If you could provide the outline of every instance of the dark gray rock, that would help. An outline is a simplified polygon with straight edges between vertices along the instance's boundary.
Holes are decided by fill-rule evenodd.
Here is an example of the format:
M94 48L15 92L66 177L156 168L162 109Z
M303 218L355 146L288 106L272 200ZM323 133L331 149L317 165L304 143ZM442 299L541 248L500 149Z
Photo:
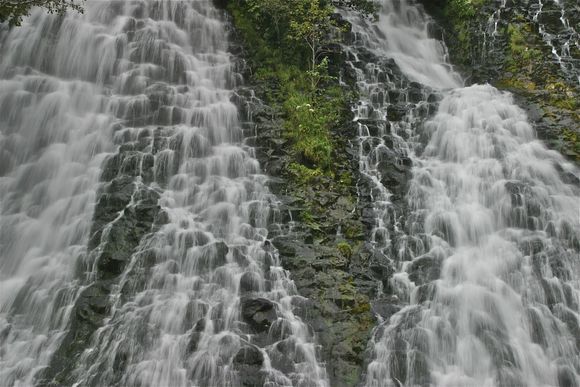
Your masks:
M441 257L437 257L427 254L426 255L416 258L410 266L408 270L410 280L414 282L418 286L423 285L435 280L439 279L441 270L442 261Z
M233 364L233 368L236 372L240 385L244 387L257 387L264 386L266 374L262 370L264 359L263 354L257 346L244 342L241 348L234 357L232 362Z
M268 331L273 322L277 321L276 305L270 301L262 298L244 298L241 302L241 314L244 322L246 322L253 331L257 333Z

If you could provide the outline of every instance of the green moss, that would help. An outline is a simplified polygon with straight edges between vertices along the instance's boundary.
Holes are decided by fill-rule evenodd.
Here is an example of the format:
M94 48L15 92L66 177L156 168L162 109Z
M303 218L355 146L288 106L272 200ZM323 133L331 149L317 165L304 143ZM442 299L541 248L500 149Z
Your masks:
M335 142L331 134L333 127L339 123L346 102L344 94L337 84L337 80L328 74L328 59L322 59L313 70L305 56L305 48L289 37L288 32L293 21L287 16L278 20L274 29L271 20L257 14L253 2L232 2L228 5L235 25L246 44L255 80L269 85L265 91L266 102L284 113L286 136L291 140L292 148L296 156L296 162L315 169L329 172L335 150ZM286 12L282 2L273 4ZM293 15L289 10L287 15Z
M364 233L362 224L359 222L353 223L355 222L346 224L343 230L345 237L352 240L359 239L362 234Z
M532 30L532 25L528 23L510 23L507 28L507 32L509 40L509 47L507 67L509 71L521 73L532 74L537 66L543 61L543 55L541 51L533 46L535 42L531 41L533 37Z
M352 311L355 314L361 314L370 312L371 308L371 306L368 300L362 300L356 304ZM366 319L363 321L367 322L371 321L371 325L374 322L370 319Z
M347 258L349 258L352 256L353 250L352 252L352 247L346 242L341 242L337 244L337 248L341 255Z
M349 187L353 186L354 182L353 181L353 177L351 173L347 172L343 172L339 177L339 182L344 186Z
M575 112L576 119L579 119L577 110L580 106L580 103L578 102L577 95L571 87L560 81L554 81L556 82L551 82L546 85L545 90L550 91L550 98L549 100L551 105L562 109L570 111Z
M574 98L571 97L567 98L556 97L551 100L552 105L562 109L571 110L576 110L578 106L578 101Z
M451 26L452 31L451 38L454 48L454 52L457 57L455 62L469 64L471 60L471 51L478 37L473 35L472 31L475 31L474 25L477 21L477 15L480 8L484 4L485 0L450 0L445 3L444 9L440 12L436 12Z
M577 145L579 145L579 134L573 131L568 128L564 128L562 131L562 136L564 139Z
M299 290L316 302L318 313L325 317L328 331L336 330L336 334L320 335L325 348L337 348L344 343L344 352L333 353L333 362L340 371L336 377L345 385L355 385L359 378L363 362L362 358L370 332L375 323L370 307L366 282L358 278L366 269L351 270L352 265L360 265L359 251L364 235L359 212L353 210L356 204L352 163L345 149L348 145L348 139L353 132L351 102L357 99L353 86L341 87L336 74L329 73L340 68L340 63L330 63L332 59L340 60L337 54L324 61L322 56L315 66L300 41L286 39L287 20L264 17L270 10L260 7L253 9L252 4L265 4L295 10L297 4L280 0L242 0L229 5L234 24L245 48L251 74L248 80L259 96L272 110L271 116L275 116L275 131L271 130L270 121L267 126L268 136L284 136L288 145L281 150L280 159L284 183L276 187L300 209L298 230L304 233L297 242L305 244L304 256L288 259ZM354 0L350 6L373 5L365 0ZM337 240L338 230L342 231L341 242ZM353 279L351 272L356 272L357 280Z
M530 92L537 89L537 85L533 81L516 78L504 78L494 84L499 88L504 89L510 89L514 90L514 89L526 92Z
M298 163L294 162L289 165L288 168L292 175L293 179L301 185L306 185L310 183L315 179L319 177L323 176L323 172L318 168L313 169Z
M580 134L568 128L563 128L560 136L562 140L564 147L566 153L570 156L574 158L578 161L580 161Z

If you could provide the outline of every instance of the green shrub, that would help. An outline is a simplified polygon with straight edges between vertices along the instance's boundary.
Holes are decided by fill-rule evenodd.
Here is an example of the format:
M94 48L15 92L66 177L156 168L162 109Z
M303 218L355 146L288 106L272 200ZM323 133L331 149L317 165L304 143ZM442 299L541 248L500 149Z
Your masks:
M341 242L337 244L337 248L343 257L344 256L345 258L349 258L352 256L353 250L352 252L352 247L346 242Z

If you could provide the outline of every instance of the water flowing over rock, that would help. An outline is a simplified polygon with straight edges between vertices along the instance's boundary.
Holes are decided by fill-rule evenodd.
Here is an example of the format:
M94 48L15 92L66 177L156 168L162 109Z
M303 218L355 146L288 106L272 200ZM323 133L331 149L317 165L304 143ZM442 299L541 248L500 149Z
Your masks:
M579 260L578 169L538 141L524 111L516 106L511 95L485 84L463 88L446 62L446 51L425 32L430 21L412 1L385 1L377 23L345 12L345 17L353 24L354 40L351 63L355 67L362 100L356 108L360 130L360 171L370 179L370 201L375 220L371 235L373 244L397 270L385 286L385 295L377 299L377 312L386 318L375 331L365 381L366 386L548 386L577 385L580 369L578 340ZM413 167L403 192L389 181L394 169L403 167L408 157ZM374 63L360 63L360 52L367 50ZM414 88L423 92L423 100L413 101ZM380 167L383 159L390 168ZM412 81L424 84L412 87Z
M377 18L354 11L351 2L336 2L338 11L332 17L344 42L327 41L329 73L319 77L343 97L327 131L332 163L324 172L292 147L285 101L270 106L258 97L288 93L282 79L302 70L289 67L279 78L261 74L256 85L243 84L252 64L234 28L235 20L248 21L222 0L88 0L83 14L54 15L35 8L17 29L0 23L0 386L279 387L430 387L580 387L580 173L571 148L545 147L557 131L574 138L579 74L579 6L570 0L380 0ZM462 26L465 36L453 36L447 50L445 25L437 26L425 10L444 18L450 4L461 8L472 19ZM484 81L526 91L533 99L499 90ZM455 67L450 64L452 47L466 57ZM309 93L328 98L313 86ZM264 40L256 51L270 50Z
M318 363L314 338L304 323L291 312L295 287L280 265L277 252L267 241L267 223L277 216L276 199L269 193L252 149L244 145L239 113L231 98L240 79L228 49L227 30L223 13L207 1L88 1L84 15L53 16L36 10L20 28L1 31L0 90L1 229L0 242L0 385L224 386L228 385L327 386L324 368ZM280 353L280 345L293 349Z

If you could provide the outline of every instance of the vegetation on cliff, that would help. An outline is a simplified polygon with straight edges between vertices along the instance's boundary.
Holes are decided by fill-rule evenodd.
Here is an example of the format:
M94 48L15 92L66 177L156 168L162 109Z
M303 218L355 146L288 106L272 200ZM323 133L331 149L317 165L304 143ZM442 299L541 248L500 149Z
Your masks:
M267 114L254 111L254 120L258 126L258 146L267 149L268 154L262 162L269 175L284 180L272 189L284 202L282 211L292 214L292 230L272 235L273 243L278 249L284 268L291 271L293 279L300 293L312 302L303 316L315 330L323 350L322 358L326 363L332 386L354 386L359 381L363 366L363 355L375 320L370 308L370 290L376 284L365 277L366 270L362 268L368 258L363 251L364 229L356 203L356 181L357 165L348 154L350 139L356 136L351 107L357 98L355 86L338 82L342 64L341 37L351 27L337 16L331 3L317 0L297 0L289 3L278 0L249 0L228 3L228 9L245 52L244 57L248 63L246 80L268 107ZM345 4L369 15L374 11L374 4L363 0Z
M248 55L255 80L266 82L272 86L265 97L267 103L279 108L283 112L287 134L299 163L311 171L303 171L305 176L314 175L328 172L332 158L333 142L330 133L345 107L345 100L333 77L329 76L327 56L330 52L329 46L333 41L332 32L336 26L331 17L334 9L327 3L322 3L317 0L300 0L291 4L280 0L250 0L246 2L230 3L229 8L237 28L246 44Z
M329 217L327 205L317 205L316 194L306 193L316 186L319 192L331 192L348 198L349 202L354 203L351 167L344 152L348 139L339 133L352 121L350 105L356 99L351 87L340 85L338 78L340 55L340 35L346 28L336 16L330 3L316 0L299 0L291 4L277 0L250 0L243 2L230 2L228 8L233 18L234 25L241 36L251 71L250 84L263 85L260 97L281 116L284 140L289 144L290 163L281 172L297 188L294 192L303 193L306 209L300 217L324 238L326 233L319 221ZM372 3L362 0L348 4L367 14L374 9ZM347 224L342 231L349 237L359 236L362 232L361 227L355 224Z

